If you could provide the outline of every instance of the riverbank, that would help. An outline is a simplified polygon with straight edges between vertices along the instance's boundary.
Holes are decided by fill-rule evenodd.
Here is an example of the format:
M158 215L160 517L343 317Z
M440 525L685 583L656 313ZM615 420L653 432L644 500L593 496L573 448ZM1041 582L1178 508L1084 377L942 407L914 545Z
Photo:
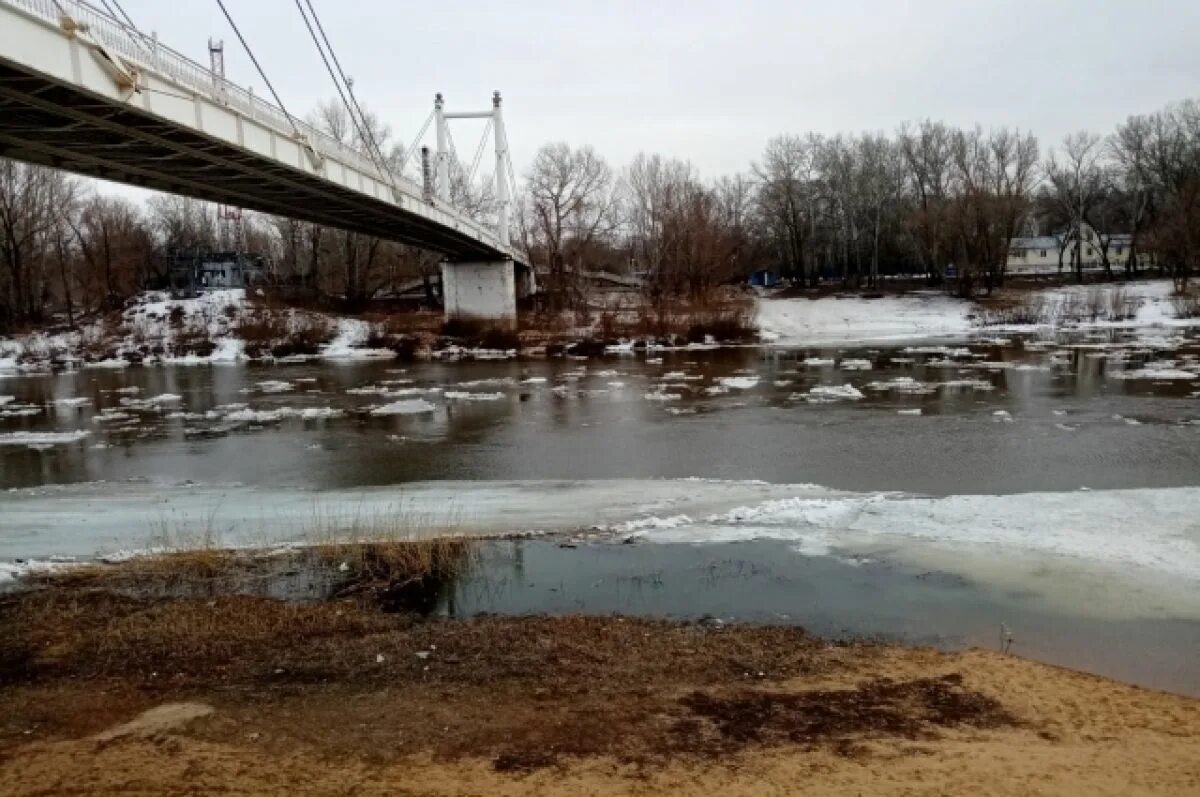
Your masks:
M1172 281L1163 279L1078 285L1007 288L979 301L962 300L940 291L918 290L889 295L838 293L791 299L787 290L754 296L730 288L702 303L677 302L668 307L652 307L642 298L620 296L576 313L521 314L516 330L469 320L443 321L440 313L425 311L351 316L278 304L267 296L236 289L211 291L189 299L174 299L162 292L148 292L133 298L121 312L93 318L70 329L45 329L0 340L0 376L150 365L192 365L254 363L292 364L313 361L429 361L496 360L569 355L586 358L643 351L709 349L722 345L822 346L951 338L961 340L1000 333L1018 333L1048 337L1062 331L1139 330L1153 336L1200 325L1200 295L1174 296Z
M143 365L200 365L248 363L301 363L316 360L341 361L397 360L403 362L424 361L497 360L570 354L584 357L638 350L701 348L758 341L753 321L753 299L732 292L702 304L679 303L671 308L652 308L638 298L574 314L521 314L515 328L472 319L443 320L441 312L411 311L394 314L341 315L324 310L286 306L255 290L223 289L180 300L162 292L146 292L130 300L122 311L94 317L69 328L47 328L0 340L0 376L59 372L80 369L120 369Z
M979 649L953 653L865 642L833 644L795 628L702 622L684 623L617 617L480 617L462 620L383 612L360 592L333 601L293 602L219 593L168 598L123 594L105 579L68 581L2 599L0 610L0 790L9 795L229 792L263 794L395 794L788 793L803 787L805 794L1184 794L1200 785L1200 766L1192 754L1200 737L1200 702Z

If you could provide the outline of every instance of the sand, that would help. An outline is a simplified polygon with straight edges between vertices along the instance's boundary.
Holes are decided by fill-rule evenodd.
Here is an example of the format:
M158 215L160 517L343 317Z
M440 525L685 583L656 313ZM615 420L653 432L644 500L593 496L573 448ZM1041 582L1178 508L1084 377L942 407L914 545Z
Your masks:
M438 760L426 754L381 761L378 754L328 756L318 744L277 737L269 745L256 728L271 725L267 717L231 727L220 741L196 731L214 720L185 711L190 722L149 735L128 733L103 742L90 738L31 743L7 750L0 766L0 792L9 795L121 794L406 795L583 795L587 794L856 795L1200 795L1200 701L1153 692L996 653L977 650L955 655L896 647L855 670L826 681L783 684L785 691L845 687L866 677L910 678L961 672L964 686L995 697L1021 721L1015 728L951 730L929 739L866 739L849 750L802 746L750 747L727 757L669 759L657 764L626 765L605 757L568 759L530 772L497 772L493 759L472 757ZM240 700L236 695L215 695L218 716ZM302 726L305 717L292 713L285 720Z

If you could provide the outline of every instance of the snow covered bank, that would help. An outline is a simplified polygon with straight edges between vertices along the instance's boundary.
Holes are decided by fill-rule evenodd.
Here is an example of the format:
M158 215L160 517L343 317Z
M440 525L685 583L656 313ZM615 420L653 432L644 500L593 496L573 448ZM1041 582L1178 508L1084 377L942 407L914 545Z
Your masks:
M1034 323L1004 323L1004 312L991 319L988 312L972 302L954 298L940 292L920 292L876 299L852 297L827 297L819 299L766 299L759 302L757 321L764 340L781 345L799 346L898 341L942 337L964 338L986 332L1050 333L1062 329L1180 329L1200 325L1200 319L1177 319L1172 297L1173 284L1169 279L1076 286L1065 286L1033 291L1023 297L1036 308ZM1081 312L1094 306L1119 308L1126 318L1110 320L1080 316Z
M757 322L764 340L782 345L814 345L918 339L939 336L964 336L972 330L970 315L975 311L972 303L952 298L940 292L921 292L903 296L866 299L856 297L809 299L767 299L759 302Z
M189 299L174 299L162 292L149 292L136 297L117 319L99 319L83 324L76 330L53 333L36 332L16 338L0 340L0 374L45 371L61 367L123 368L133 364L211 365L236 363L250 359L319 357L331 360L392 359L397 353L391 349L367 345L376 338L374 325L359 319L335 318L319 313L292 309L276 310L253 306L242 289L214 290Z

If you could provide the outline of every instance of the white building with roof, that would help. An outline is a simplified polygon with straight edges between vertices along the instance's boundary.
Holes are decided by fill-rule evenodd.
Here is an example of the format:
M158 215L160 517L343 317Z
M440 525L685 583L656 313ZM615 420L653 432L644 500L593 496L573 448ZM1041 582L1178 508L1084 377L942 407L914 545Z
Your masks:
M1011 274L1056 274L1061 270L1069 273L1073 267L1076 246L1081 247L1080 261L1084 270L1098 270L1104 267L1103 247L1107 246L1107 258L1112 270L1124 270L1128 262L1132 241L1132 235L1115 233L1102 236L1086 223L1080 226L1080 235L1075 235L1073 230L1051 235L1038 235L1037 222L1031 219L1026 223L1025 236L1010 239L1006 271ZM1144 267L1150 265L1149 253L1142 252L1139 256L1139 265Z

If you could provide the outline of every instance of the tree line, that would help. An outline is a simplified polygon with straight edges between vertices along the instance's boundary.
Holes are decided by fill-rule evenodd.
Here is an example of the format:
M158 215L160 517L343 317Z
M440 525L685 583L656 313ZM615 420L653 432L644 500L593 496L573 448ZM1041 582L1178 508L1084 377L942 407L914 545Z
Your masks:
M696 297L764 267L807 287L831 281L851 287L873 287L887 274L921 275L932 285L947 284L964 296L1003 285L1010 243L1032 217L1070 241L1086 227L1097 232L1102 263L1111 275L1108 244L1114 234L1132 235L1125 270L1135 275L1145 252L1182 287L1200 265L1200 103L1188 100L1149 114L1131 117L1108 135L1074 133L1043 157L1035 135L1011 129L964 129L930 120L904 125L893 133L783 135L773 138L745 172L706 180L686 159L643 153L618 170L590 147L553 143L540 147L516 192L515 239L542 276L542 287L554 307L580 300L578 275L591 271L633 272L644 278L646 298L655 304ZM246 213L235 227L222 222L211 204L165 194L142 205L98 191L92 182L47 168L0 159L0 330L44 323L57 314L70 326L82 316L118 308L139 289L164 283L168 259L176 252L240 248L266 255L273 281L333 296L354 309L438 270L437 256L383 239L289 219ZM405 150L373 113L357 124L333 101L319 106L309 119L340 141L364 149L368 139L393 169L401 168ZM463 164L452 162L451 189L455 204L480 221L494 220L496 208L491 184L473 185ZM1082 279L1079 257L1065 266Z
M705 182L686 160L640 154L625 169L615 170L591 148L549 143L537 153L527 177L521 208L522 238L530 260L546 269L550 288L568 292L572 274L603 267L643 274L651 298L698 294L764 267L809 287L831 280L852 287L875 287L882 275L921 275L932 285L948 284L964 297L1003 285L1011 243L1033 218L1068 242L1079 238L1085 228L1096 231L1102 264L1111 277L1110 242L1115 235L1132 235L1131 254L1124 262L1128 276L1136 274L1145 252L1182 287L1200 264L1200 103L1189 100L1150 114L1131 117L1107 137L1085 132L1074 134L1043 158L1034 134L1010 129L958 128L932 120L903 125L894 133L826 136L815 134L775 136L747 172ZM1075 246L1069 270L1082 281L1081 247Z

